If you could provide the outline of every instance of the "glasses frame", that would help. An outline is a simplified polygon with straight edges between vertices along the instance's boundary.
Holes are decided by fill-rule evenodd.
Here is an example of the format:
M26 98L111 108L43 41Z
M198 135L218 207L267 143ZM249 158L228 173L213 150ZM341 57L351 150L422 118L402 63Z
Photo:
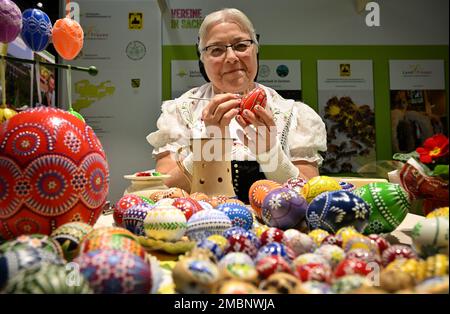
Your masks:
M229 48L232 48L233 51L238 53L242 53L247 51L249 47L253 44L255 44L255 41L251 39L247 39L245 40L241 40L235 43L226 45L224 44L214 44L204 47L201 51L207 54L207 56L215 58L219 58L224 56ZM219 56L214 56L209 53L208 54L208 49L212 47L225 47L225 49L223 53ZM245 43L243 42L248 42L250 43L247 47L245 51L242 51L242 52L235 49L234 47L240 44Z

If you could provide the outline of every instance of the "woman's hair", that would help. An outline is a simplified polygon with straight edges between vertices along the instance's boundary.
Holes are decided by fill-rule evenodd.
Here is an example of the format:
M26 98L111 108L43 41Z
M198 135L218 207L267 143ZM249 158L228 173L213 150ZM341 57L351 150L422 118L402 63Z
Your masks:
M200 55L205 44L204 41L208 33L209 29L213 26L223 22L232 22L237 24L244 31L248 33L258 48L258 43L256 35L255 30L252 23L246 15L241 11L237 9L233 8L225 8L220 10L212 12L206 16L201 25L199 29L199 39L198 48Z

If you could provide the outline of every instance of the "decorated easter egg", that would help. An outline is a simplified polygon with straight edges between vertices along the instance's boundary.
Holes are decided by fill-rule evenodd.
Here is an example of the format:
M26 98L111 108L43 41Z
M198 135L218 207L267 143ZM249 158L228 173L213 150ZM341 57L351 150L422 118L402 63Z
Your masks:
M342 240L338 237L335 235L331 235L326 236L323 240L321 244L322 245L327 244L336 245L340 247L342 247Z
M81 50L83 46L84 37L84 33L82 28L78 22L72 19L68 18L63 18L57 20L54 25L52 31L52 41L55 48L58 53L63 59L68 60L72 60L78 55Z
M103 235L82 241L80 245L79 254L87 253L88 252L98 250L118 250L130 253L139 256L144 259L146 254L144 249L138 242L134 240L120 235L108 234L103 234Z
M324 264L328 265L329 263L327 259L321 255L314 253L305 253L298 256L294 259L293 264L297 267L302 265L311 264Z
M93 292L87 280L82 276L73 276L74 267L68 267L64 265L44 264L40 267L34 267L20 271L19 273L10 280L4 290L5 293L24 294L90 294Z
M230 279L226 278L228 279L222 281L213 287L213 289L211 293L216 294L240 294L238 295L247 294L255 294L259 292L258 288L254 284L242 280L234 279Z
M273 242L261 247L258 251L257 255L255 259L257 261L267 256L280 256L290 262L291 261L295 258L295 255L291 249L285 245L277 242Z
M195 213L201 210L203 210L202 206L194 199L189 197L179 197L181 198L177 198L173 201L172 206L173 206L180 210L184 213L186 220L190 220L188 219Z
M330 285L324 282L312 281L308 281L302 283L295 292L295 293L302 294L332 294L333 292L331 289Z
M204 259L199 259L192 257L185 257L177 262L172 272L173 281L175 285L175 289L178 293L195 294L203 294L210 293L213 286L220 279L218 267L211 261Z
M113 213L113 218L115 222L118 226L122 226L123 219L123 215L129 208L142 203L144 202L142 198L136 195L132 194L126 194L119 199L115 205Z
M351 192L343 191L332 191L323 193L315 198L309 205L307 211L307 221L308 225L311 230L319 228L334 233L341 228L347 226L354 226L358 231L362 231L367 225L370 213L370 207L365 201Z
M117 293L129 293L148 294L152 287L152 277L150 265L140 257L131 253L117 250L96 250L80 255L73 261L78 264L80 271L87 280L95 293L104 293L108 294Z
M267 97L265 92L263 88L257 87L259 88L256 88L251 91L241 99L240 106L240 114L242 115L244 112L244 110L249 110L254 113L255 113L255 107L258 105L264 108L266 107ZM243 116L244 120L246 120L249 124L249 121Z
M426 271L427 275L426 276L427 278L432 277L448 275L449 273L449 260L448 255L440 254L436 254L436 255L428 257L425 262L426 262L427 267Z
M316 245L316 246L320 246L326 237L330 235L328 231L321 229L314 229L308 233L308 236L313 240Z
M93 227L85 223L79 222L73 222L62 225L52 232L51 237L55 240L60 244L64 254L65 260L71 261L78 253L79 246L81 242L86 235L93 230Z
M354 237L358 237L363 235L357 231L353 226L347 226L342 228L341 228L337 231L335 235L338 239L342 241L342 243L341 247L345 247L346 244L348 240L352 239Z
M240 252L230 252L223 257L218 264L221 275L225 278L239 279L244 281L253 282L257 280L258 274L254 262L248 254Z
M293 270L290 264L286 259L281 256L277 255L269 255L261 258L257 261L256 265L256 269L258 273L261 278L267 278L275 273L282 272L293 274Z
M41 51L45 49L50 41L52 30L52 25L50 19L46 13L38 9L28 9L23 12L22 17L22 27L21 36L26 45L33 51Z
M238 233L230 235L227 239L228 242L225 251L226 253L231 252L242 252L247 254L252 257L255 257L258 252L260 246L260 242L258 238L250 231L246 231L242 233Z
M345 258L347 259L342 260L336 267L334 271L334 276L337 278L342 277L348 275L353 275L357 274L358 275L365 276L371 272L372 271L371 267L369 267L365 261L357 259Z
M79 221L94 225L101 213L108 193L109 183L109 172L105 154L100 142L91 128L85 123L63 110L45 107L39 107L21 112L2 124L0 130L0 209L0 235L6 239L26 233L36 233L49 234L59 226L72 221Z
M224 236L217 234L215 234L208 237L207 236L207 240L209 240L215 243L224 251L227 244L228 243L226 238Z
M5 252L9 250L21 249L25 247L31 247L44 250L53 254L60 257L64 255L61 247L57 241L46 235L38 234L32 234L30 235L22 235L12 240L10 240L0 245L0 253Z
M382 264L380 255L368 250L360 248L358 248L347 252L345 255L345 258L355 259L359 259L364 261L367 263L376 263L380 265Z
M207 194L200 192L195 192L191 194L190 193L190 198L195 200L198 201L205 201L209 199L209 196Z
M337 264L341 262L346 256L344 250L338 246L330 244L324 244L317 248L314 253L323 256L327 261L329 265L334 268Z
M374 183L370 183L355 190L354 193L363 199L370 207L371 211L368 225L364 231L365 234L376 233L388 233L393 231L403 221L410 209L410 201L407 194L400 185L386 182L376 182Z
M253 260L248 254L241 252L231 252L229 253L228 253L220 260L218 265L221 270L222 270L229 267L229 265L234 264L243 264L251 266L255 265Z
M328 264L318 263L307 263L309 264L300 265L296 267L298 278L303 282L309 281L330 282L332 275L332 270Z
M428 214L427 214L426 218L443 217L449 219L449 207L442 207L434 210Z
M413 241L414 246L421 256L427 256L434 255L438 253L444 253L448 252L449 242L449 220L445 218L441 217L432 218L424 219L416 223L413 228L411 234Z
M260 237L261 242L262 246L272 242L278 242L286 245L286 237L284 236L284 232L280 229L272 227L269 228L262 233ZM292 229L290 230L294 230L296 229Z
M281 186L280 184L274 181L270 180L259 180L254 182L251 186L249 190L249 202L252 208L255 212L258 217L262 219L262 205L265 198L270 191Z
M307 181L303 187L301 193L305 200L309 203L317 196L322 193L331 191L342 190L341 185L334 179L330 177L326 176L316 176Z
M283 272L279 272L271 275L266 279L259 284L259 288L264 291L271 293L286 294L294 294L301 284L301 281L294 276L288 273Z
M47 251L41 249L30 247L23 247L23 248L12 250L7 250L4 254L0 255L0 290L5 284L9 280L22 270L41 266L45 263L56 264L62 265L65 263L63 259Z
M304 198L294 191L290 189L281 187L281 188L274 189L268 193L263 202L262 209L262 218L265 223L270 226L282 229L287 229L292 228L300 224L304 219L308 205Z
M197 247L200 248L206 249L212 252L212 253L215 257L217 261L221 259L223 257L224 253L224 251L219 244L213 241L206 238L197 243Z
M390 245L390 244L383 236L375 234L371 234L367 237L372 241L378 246L378 250L380 254L382 254L386 248L387 249Z
M384 266L388 265L391 262L396 259L401 258L408 259L410 258L417 259L417 253L409 246L401 244L394 244L396 245L392 245L385 250L382 254L382 262Z
M0 0L0 42L7 43L14 41L19 34L22 28L22 16L21 12L19 8L13 1L7 0Z
M117 235L129 238L135 240L136 240L136 236L125 228L119 227L108 226L106 227L99 227L94 229L86 235L83 241L86 240L95 238L101 236L105 235L103 234Z
M180 240L185 233L187 228L186 218L184 213L176 207L172 206L168 206L160 207L157 206L148 212L144 220L144 226L145 232L148 237L153 238L158 240L169 241L176 241Z
M342 181L338 181L339 185L341 186L342 190L351 192L355 190L356 188L353 184L348 182Z
M357 249L363 249L367 251L369 251L375 255L379 255L378 245L372 241L372 240L365 236L357 236L359 237L354 237L348 240L343 248L345 252L348 252Z
M283 187L286 187L295 191L298 193L301 193L301 191L306 182L308 181L300 177L294 177L289 179L283 184Z
M355 290L363 286L367 283L367 279L359 274L347 274L349 275L344 275L336 279L333 283L331 287L332 291L339 294L350 293Z
M187 229L186 234L191 240L195 241L199 241L212 235L217 234L222 235L224 231L232 226L230 218L226 214L221 211L214 209L210 210L203 210L198 212L191 216L187 223Z
M147 215L154 207L154 205L150 205L145 202L134 206L128 209L124 214L122 223L124 228L125 228L131 232L136 235L141 236L145 235L144 225L144 221Z
M230 203L226 202L218 206L217 209L221 211L227 215L230 219L232 226L237 227L241 227L247 230L251 229L253 225L253 217L249 209L243 205L235 203Z
M311 237L306 234L299 231L295 229L289 229L284 232L285 242L288 247L291 248L295 256L298 256L305 253L309 253L313 251L316 247L316 245Z

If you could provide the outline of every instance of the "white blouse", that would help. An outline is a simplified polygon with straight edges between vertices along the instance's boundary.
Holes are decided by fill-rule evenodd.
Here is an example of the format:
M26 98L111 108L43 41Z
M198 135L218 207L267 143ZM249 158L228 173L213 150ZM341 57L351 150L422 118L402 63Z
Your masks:
M277 136L291 161L306 161L321 164L323 159L317 151L326 151L327 147L326 140L326 130L325 125L320 117L314 110L304 103L282 98L276 91L268 87L255 83L257 87L263 88L267 96L267 107L271 110L277 129ZM205 126L201 118L203 108L207 105L209 101L192 99L188 97L205 98L215 97L211 82L198 87L192 89L175 99L163 102L162 107L162 112L157 122L158 130L149 134L146 139L154 148L153 153L154 157L161 153L169 151L175 153L179 147L189 145L189 139L201 137L204 132ZM242 128L234 118L230 124L230 136L235 139L232 154L232 160L256 160L254 155L239 139L236 134L236 130Z

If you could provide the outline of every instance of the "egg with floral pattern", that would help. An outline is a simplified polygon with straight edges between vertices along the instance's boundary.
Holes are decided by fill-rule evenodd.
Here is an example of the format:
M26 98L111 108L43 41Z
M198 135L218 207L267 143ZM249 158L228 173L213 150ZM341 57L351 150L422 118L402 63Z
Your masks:
M225 253L232 252L242 252L247 254L252 257L255 257L258 252L260 246L260 242L258 238L250 231L246 231L242 233L238 233L230 235L227 239L227 245L225 249Z
M115 222L118 226L122 226L123 218L123 214L130 208L136 205L143 203L144 201L142 198L136 195L132 194L126 194L118 200L114 207L113 216L113 218Z
M227 203L220 204L217 209L225 213L229 217L233 227L234 226L241 227L247 230L251 229L253 225L253 217L250 211L246 206L235 203L231 203L225 202Z
M172 204L171 205L181 210L184 214L187 220L195 213L203 209L199 202L189 197L179 197L181 198L176 198Z
M411 236L413 240L413 244L416 249L421 255L425 257L433 255L440 253L448 253L449 247L449 220L445 218L441 217L430 218L424 219L416 223L412 229Z
M317 176L312 178L306 182L302 189L301 194L305 199L309 203L317 196L324 192L334 191L338 190L342 190L341 185L334 179L330 177L326 176Z
M203 210L198 212L191 216L187 223L187 227L186 234L192 241L199 241L212 235L215 234L223 235L224 231L231 227L232 225L230 218L226 214L221 211L214 209L209 210Z
M281 186L280 184L274 181L270 180L259 180L254 182L251 186L249 190L249 201L250 205L255 212L258 218L262 218L262 205L265 198L270 191Z
M257 261L264 257L269 256L277 255L282 257L289 261L291 261L295 258L295 254L294 253L290 248L283 244L275 242L273 242L261 247L258 251L257 255L255 259Z

